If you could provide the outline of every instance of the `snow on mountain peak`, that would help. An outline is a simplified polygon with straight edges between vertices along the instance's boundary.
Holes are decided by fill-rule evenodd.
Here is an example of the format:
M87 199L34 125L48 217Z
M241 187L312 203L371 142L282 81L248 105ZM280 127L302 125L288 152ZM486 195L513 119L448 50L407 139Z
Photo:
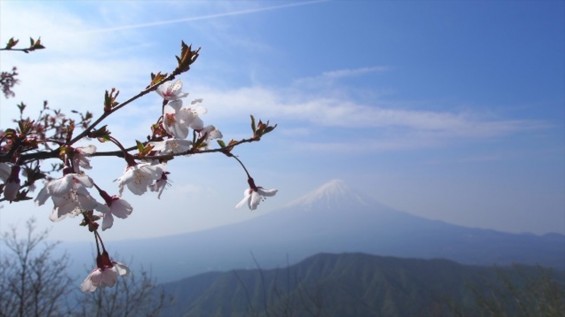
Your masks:
M320 199L324 197L329 197L339 195L347 195L347 193L351 191L347 186L343 180L338 179L334 179L322 185L314 191L309 195L312 200L316 199Z
M331 209L348 205L352 206L355 205L361 205L365 206L369 205L369 201L358 193L357 193L350 189L344 181L338 179L334 179L322 185L316 189L289 204L291 206L300 206L306 209L310 209L314 207L323 207Z

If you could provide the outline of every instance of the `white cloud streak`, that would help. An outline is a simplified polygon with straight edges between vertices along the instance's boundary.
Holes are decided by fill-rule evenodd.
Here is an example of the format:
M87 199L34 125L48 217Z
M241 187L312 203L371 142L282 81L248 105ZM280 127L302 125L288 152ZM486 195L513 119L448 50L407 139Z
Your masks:
M391 71L393 67L387 66L371 66L369 67L353 68L345 69L341 69L323 72L322 74L314 76L301 78L298 79L293 82L293 86L314 89L325 88L335 84L341 80L363 76L377 73L381 73Z
M293 91L292 101L287 101L287 91L258 87L246 87L225 91L219 91L204 87L194 87L204 98L206 104L210 109L220 109L214 116L226 119L240 116L244 117L251 112L273 119L292 120L321 127L334 127L342 129L363 129L394 128L402 132L419 132L432 134L437 136L459 138L463 137L480 138L487 138L508 135L514 133L547 127L544 123L536 121L492 118L483 118L479 114L459 112L414 110L400 109L359 103L354 100L348 100L337 97L309 97L303 91L301 96L296 96L302 92Z
M144 23L125 25L98 29L80 32L83 33L103 33L127 30L145 28L175 24L198 21L214 19L232 16L237 16L284 9L293 7L309 5L327 2L329 0L319 0L315 1L310 1L293 3L289 3L281 5L257 8L246 9L212 14L168 20L164 20Z
M353 69L343 69L325 72L320 76L314 77L317 78L323 77L321 78L337 79L349 77L354 77L371 73L385 72L391 70L391 67L385 66L374 66L372 67L365 67Z

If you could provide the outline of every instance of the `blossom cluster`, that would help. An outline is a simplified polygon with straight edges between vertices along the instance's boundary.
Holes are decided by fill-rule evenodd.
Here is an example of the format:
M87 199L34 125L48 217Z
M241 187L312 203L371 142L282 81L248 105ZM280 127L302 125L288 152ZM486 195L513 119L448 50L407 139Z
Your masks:
M199 50L194 50L183 42L181 46L181 55L177 57L178 65L170 75L158 73L151 75L151 84L135 96L121 103L116 100L120 92L113 88L105 93L103 113L95 120L91 112L80 114L80 119L72 119L59 110L51 109L45 102L38 118L34 120L24 116L25 104L18 105L20 116L16 127L0 131L0 201L16 202L31 199L40 207L50 199L53 205L49 218L53 223L69 217L82 216L81 224L94 234L97 251L96 266L80 286L83 291L92 292L99 287L114 286L117 277L129 273L127 266L111 259L103 242L99 229L103 231L113 227L115 218L126 219L133 213L133 206L121 196L126 188L135 195L142 195L148 192L155 192L160 199L164 190L169 184L168 180L171 172L167 170L167 162L177 157L216 152L236 160L244 170L248 185L243 198L235 207L247 206L254 211L261 201L276 194L277 189L266 189L256 185L247 168L239 158L232 153L234 148L243 143L259 141L262 136L272 131L275 127L251 117L252 136L246 139L232 140L227 143L222 140L223 134L213 125L205 125L201 117L208 111L201 106L202 98L186 102L187 93L183 91L183 83L175 77L188 70L198 56ZM135 146L127 147L111 134L107 126L99 126L106 117L154 90L162 99L161 110L155 123L151 127L151 135L143 142L137 141ZM91 159L97 156L113 156L124 161L124 173L116 179L117 193L112 195L98 185L88 171L92 168ZM94 141L112 143L120 150L112 152L98 152L94 143L83 146L76 145ZM26 52L43 48L41 42L32 40L31 46L20 50ZM34 198L28 195L35 191L35 183L41 180L45 183ZM57 160L50 170L45 170L44 163L48 160ZM11 39L5 49L13 50L18 41ZM214 139L219 146L213 148L210 144ZM81 133L75 133L81 127Z

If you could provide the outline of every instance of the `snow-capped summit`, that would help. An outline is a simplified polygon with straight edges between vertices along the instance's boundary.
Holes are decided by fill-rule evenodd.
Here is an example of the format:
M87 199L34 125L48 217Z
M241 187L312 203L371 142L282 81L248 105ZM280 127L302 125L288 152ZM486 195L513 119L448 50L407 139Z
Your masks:
M316 189L298 199L291 202L288 206L301 208L306 210L317 209L334 209L336 208L359 206L359 205L366 206L370 205L370 198L365 197L361 194L349 188L343 180L335 179L327 182Z

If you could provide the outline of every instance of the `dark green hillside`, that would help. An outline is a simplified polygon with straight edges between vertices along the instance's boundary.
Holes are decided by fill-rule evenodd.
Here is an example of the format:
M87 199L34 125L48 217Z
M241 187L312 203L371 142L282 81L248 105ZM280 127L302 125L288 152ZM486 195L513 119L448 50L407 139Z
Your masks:
M355 253L351 254L320 254L284 269L260 270L240 270L223 273L209 273L162 285L164 289L176 298L175 304L164 312L166 316L393 316L492 316L498 311L501 316L551 316L551 312L542 310L556 309L554 316L560 316L560 310L564 311L565 278L562 272L549 276L540 268L523 266L519 267L492 268L463 265L445 260L425 260L392 258ZM516 305L517 301L528 305L522 308Z

